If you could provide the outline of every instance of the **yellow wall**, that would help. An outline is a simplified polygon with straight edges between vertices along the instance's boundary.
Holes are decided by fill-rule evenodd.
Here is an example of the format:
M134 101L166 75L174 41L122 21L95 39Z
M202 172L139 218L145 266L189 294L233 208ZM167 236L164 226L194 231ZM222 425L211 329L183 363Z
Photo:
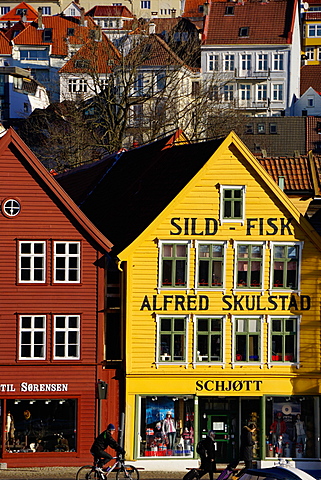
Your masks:
M196 176L135 242L119 255L120 260L127 262L127 282L126 395L127 413L126 450L132 453L135 403L135 394L177 394L218 395L223 393L216 390L199 391L196 381L252 381L248 391L245 387L228 394L254 396L273 393L289 395L306 392L319 394L320 349L320 239L287 198L238 139L231 134ZM254 295L260 297L260 307L266 310L240 311L226 310L227 304L222 301L223 295L232 295L234 263L233 241L280 241L285 242L304 241L301 276L301 294L311 298L311 308L307 310L287 310L288 300L284 301L287 307L282 310L282 300L277 298L278 310L269 311L268 296L275 293L269 292L270 264L270 250L268 245L264 267L264 295L250 291L236 293L240 295ZM161 306L164 295L194 295L195 253L194 243L192 244L189 271L190 290L186 291L171 289L158 291L158 240L193 240L228 241L226 265L226 292L209 290L196 293L198 300L200 294L208 295L209 309L205 311L175 311L173 305L169 303L167 311L142 308L144 297L152 304L153 295L157 296L157 308ZM247 224L225 223L219 226L215 236L189 234L171 235L170 231L177 231L171 223L171 218L181 218L176 223L183 224L185 218L196 218L196 232L204 232L205 218L219 219L219 185L246 185L246 219L263 219L251 222L256 226L247 233ZM188 332L188 365L155 365L156 325L155 314L191 314ZM302 315L300 329L300 365L267 365L267 315ZM193 319L195 314L226 315L224 365L206 364L193 365ZM232 327L231 314L242 315L264 315L263 334L263 365L231 365L232 351L231 335ZM269 218L274 218L278 229L276 235L266 235L272 231L267 222ZM286 223L288 218L293 218L290 228L292 236L286 230L281 231L282 222ZM291 295L290 291L274 295ZM255 389L258 381L260 389Z

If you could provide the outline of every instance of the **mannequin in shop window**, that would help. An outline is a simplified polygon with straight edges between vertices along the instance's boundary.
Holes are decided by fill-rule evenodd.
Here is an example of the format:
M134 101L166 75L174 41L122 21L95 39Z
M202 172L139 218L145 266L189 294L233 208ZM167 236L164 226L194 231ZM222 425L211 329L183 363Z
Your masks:
M302 444L303 448L303 453L305 457L306 449L306 443L307 437L304 423L301 419L301 415L297 413L296 417L295 426L295 440L297 444Z
M14 430L15 432L14 423L14 419L11 413L9 412L7 413L6 422L6 430L5 428L6 434L6 441L8 445L14 443Z
M163 429L163 434L167 437L168 441L168 448L169 450L173 450L176 438L176 430L174 418L172 418L171 412L167 411L166 417L163 422L162 431Z
M286 432L287 427L285 422L283 418L282 412L277 412L274 422L271 424L270 428L270 432L272 435L272 443L275 444L278 442L280 436L282 437Z

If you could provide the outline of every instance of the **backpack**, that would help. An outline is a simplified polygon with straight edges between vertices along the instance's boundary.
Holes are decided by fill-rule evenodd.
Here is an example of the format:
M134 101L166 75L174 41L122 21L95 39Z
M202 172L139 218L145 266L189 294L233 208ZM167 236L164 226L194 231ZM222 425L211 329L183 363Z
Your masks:
M202 440L198 442L196 449L197 453L201 456L205 456L206 452L206 450L204 446L203 442Z

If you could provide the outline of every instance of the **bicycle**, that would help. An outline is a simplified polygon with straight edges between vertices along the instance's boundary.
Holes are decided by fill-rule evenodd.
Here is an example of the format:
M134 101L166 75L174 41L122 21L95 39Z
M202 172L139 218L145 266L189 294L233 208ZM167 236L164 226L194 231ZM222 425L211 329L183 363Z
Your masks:
M104 470L100 467L100 459L95 458L93 464L84 466L79 469L76 475L76 480L106 480L109 475L112 471L116 470L116 480L139 480L139 473L135 466L125 464L125 460L118 456L112 458L117 461L111 466Z

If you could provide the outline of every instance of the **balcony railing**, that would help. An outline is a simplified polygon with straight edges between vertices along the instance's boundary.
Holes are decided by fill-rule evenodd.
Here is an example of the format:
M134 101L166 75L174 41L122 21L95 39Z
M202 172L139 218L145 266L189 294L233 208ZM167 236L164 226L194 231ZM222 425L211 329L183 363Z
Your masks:
M244 79L246 78L257 79L261 80L270 77L270 69L264 70L259 70L259 71L251 69L247 70L244 70L240 68L239 69L235 69L235 77Z

